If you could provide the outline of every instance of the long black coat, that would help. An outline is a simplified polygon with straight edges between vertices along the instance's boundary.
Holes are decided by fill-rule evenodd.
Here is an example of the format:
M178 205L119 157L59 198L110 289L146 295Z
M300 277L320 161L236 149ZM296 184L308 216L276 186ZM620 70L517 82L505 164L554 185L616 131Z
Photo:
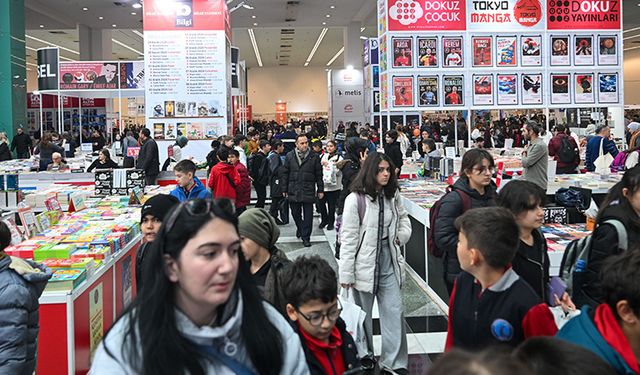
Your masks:
M272 151L267 158L269 163L270 177L270 182L269 180L271 198L282 198L283 189L281 188L282 184L282 177L283 167L284 163L280 155Z
M147 176L157 176L160 170L159 165L159 156L157 143L151 138L148 138L142 145L139 154L137 162L136 168L144 170Z
M12 158L11 152L10 152L8 144L5 142L0 142L0 161L2 161L11 160Z
M324 191L322 166L319 157L310 151L300 165L293 150L287 154L283 168L281 181L283 193L288 193L289 201L301 203L314 203L316 199L316 192L320 193Z

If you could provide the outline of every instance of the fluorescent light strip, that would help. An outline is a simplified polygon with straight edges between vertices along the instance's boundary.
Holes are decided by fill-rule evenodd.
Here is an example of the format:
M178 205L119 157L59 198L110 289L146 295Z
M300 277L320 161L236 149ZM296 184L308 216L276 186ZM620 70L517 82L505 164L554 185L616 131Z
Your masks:
M640 37L640 34L635 34L637 35L627 36L629 37L624 37L623 40L634 39Z
M623 33L625 33L633 31L640 30L640 27L634 27L636 28L626 29L628 30L623 30Z
M59 55L59 57L61 60L72 61L76 61L76 60L62 56ZM25 46L25 48L32 51L36 51L37 53L37 49L27 46Z
M365 29L365 27L361 27L360 32L363 32Z
M344 51L344 45L333 57L326 65L326 66L330 66Z
M112 37L112 42L117 44L129 50L138 54L139 55L143 55L143 52L141 52L113 38Z
M308 66L312 59L314 55L326 34L328 30L328 28L323 28L314 46L305 62L304 67Z
M35 37L25 34L26 37L33 40L37 41L41 43L60 48L60 49L68 51L77 55L80 55L78 51L73 50L57 45Z
M136 30L132 30L133 33L144 39L144 34Z
M26 64L31 66L38 67L38 65L30 62L27 62Z
M636 47L631 47L623 49L623 51L626 51L638 49L640 48L640 46L634 46Z
M254 51L259 67L263 67L262 61L261 58L257 44L254 33L253 29L249 28L248 31L249 35Z
M15 55L11 54L11 57L24 62L26 61L26 59L19 57Z

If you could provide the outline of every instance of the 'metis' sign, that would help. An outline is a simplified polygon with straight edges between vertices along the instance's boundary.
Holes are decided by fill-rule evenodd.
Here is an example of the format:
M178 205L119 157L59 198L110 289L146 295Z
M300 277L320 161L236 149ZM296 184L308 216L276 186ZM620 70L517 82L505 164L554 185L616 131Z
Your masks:
M591 30L595 29L600 30L619 30L621 27L621 6L622 2L617 0L582 0L560 1L550 0L548 3L547 17L548 29L553 30L563 30L576 29Z

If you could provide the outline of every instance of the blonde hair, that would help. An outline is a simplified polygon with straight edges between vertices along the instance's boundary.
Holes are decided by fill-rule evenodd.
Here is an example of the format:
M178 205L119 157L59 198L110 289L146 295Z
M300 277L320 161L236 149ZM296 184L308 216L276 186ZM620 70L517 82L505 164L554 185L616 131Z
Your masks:
M6 133L4 132L0 132L0 142L8 142L8 138Z

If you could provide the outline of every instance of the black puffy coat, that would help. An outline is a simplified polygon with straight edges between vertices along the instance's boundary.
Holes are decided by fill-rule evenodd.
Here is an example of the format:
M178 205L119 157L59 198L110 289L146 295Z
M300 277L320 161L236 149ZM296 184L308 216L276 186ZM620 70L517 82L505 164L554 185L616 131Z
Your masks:
M395 168L401 169L403 164L403 157L400 146L400 142L392 142L394 143L384 145L385 154L389 156L393 163Z
M540 230L533 231L534 243L533 247L526 246L520 240L518 250L512 262L512 266L515 272L525 281L529 284L543 302L547 302L547 285L549 278L549 267L550 263L548 255L548 249L545 237Z
M283 193L288 193L288 198L290 202L307 203L314 203L316 200L316 184L318 193L323 192L323 174L320 159L318 156L309 150L308 154L304 159L300 165L295 154L297 150L293 150L286 155L285 162L283 168L281 181Z
M454 222L463 212L463 203L459 194L456 193L452 194L447 194L443 199L440 207L439 214L436 220L437 224L435 230L434 237L437 247L444 252L444 272L445 278L448 283L453 284L455 279L461 271L460 265L457 256L457 252L458 232L454 226ZM471 199L471 208L479 208L495 206L496 187L493 183L485 188L485 194L481 195L477 190L471 188L466 178L459 178L452 187L455 189L459 189L468 194Z
M274 151L268 155L267 159L269 163L270 177L269 181L270 189L270 193L272 198L281 198L283 191L281 183L283 168L284 163L281 156Z

